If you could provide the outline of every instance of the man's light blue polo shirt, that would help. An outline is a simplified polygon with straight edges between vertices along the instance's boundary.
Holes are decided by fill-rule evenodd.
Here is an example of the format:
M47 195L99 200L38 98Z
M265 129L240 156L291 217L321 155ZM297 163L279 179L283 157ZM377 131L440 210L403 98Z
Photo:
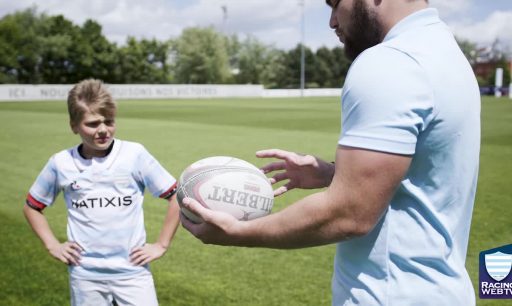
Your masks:
M342 95L342 129L339 145L412 156L412 164L383 217L368 235L338 244L333 277L333 305L475 305L474 291L465 267L465 261L478 173L480 138L480 97L477 82L470 66L446 25L439 19L437 11L429 8L410 15L394 26L380 44L363 52L353 63L347 76Z

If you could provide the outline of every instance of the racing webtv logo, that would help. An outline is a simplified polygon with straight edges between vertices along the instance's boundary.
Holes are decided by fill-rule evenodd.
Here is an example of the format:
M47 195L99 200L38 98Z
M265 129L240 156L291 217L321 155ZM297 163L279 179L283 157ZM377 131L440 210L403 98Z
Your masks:
M480 252L479 259L479 297L482 299L512 299L512 275L511 271L512 265L512 244Z

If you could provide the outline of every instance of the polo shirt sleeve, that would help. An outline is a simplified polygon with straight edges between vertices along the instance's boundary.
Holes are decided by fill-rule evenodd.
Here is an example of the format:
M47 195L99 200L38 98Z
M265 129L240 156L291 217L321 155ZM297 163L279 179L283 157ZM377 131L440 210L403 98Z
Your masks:
M147 187L150 192L154 197L167 198L171 197L175 193L177 184L176 180L143 146L139 155L139 169L144 186Z
M60 190L58 186L58 178L57 171L55 163L55 156L52 156L47 163L31 187L27 195L26 204L37 210L41 210L53 204L55 200L58 195Z
M407 54L394 48L379 45L365 51L353 63L348 74L343 88L342 101L342 129L339 141L339 145L398 154L411 155L415 153L415 149L420 133L427 128L435 113L432 88L424 70L414 59Z

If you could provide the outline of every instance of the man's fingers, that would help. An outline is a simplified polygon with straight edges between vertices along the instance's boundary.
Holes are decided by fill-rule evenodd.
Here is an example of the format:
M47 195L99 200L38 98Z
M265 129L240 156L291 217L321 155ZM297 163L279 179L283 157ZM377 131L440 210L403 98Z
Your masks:
M276 183L290 178L286 172L282 172L274 175L270 180L271 184L275 184Z
M210 210L206 208L201 204L192 198L184 198L183 201L184 208L185 208L198 217L204 220L210 216L211 210Z
M289 189L287 185L284 185L274 190L274 196L279 196L287 192Z
M279 149L268 149L266 150L261 150L256 152L256 156L259 158L270 158L287 159L294 153L287 151L286 151Z
M266 165L260 168L264 173L267 173L279 170L284 170L286 166L286 163L281 161L279 162L273 162Z

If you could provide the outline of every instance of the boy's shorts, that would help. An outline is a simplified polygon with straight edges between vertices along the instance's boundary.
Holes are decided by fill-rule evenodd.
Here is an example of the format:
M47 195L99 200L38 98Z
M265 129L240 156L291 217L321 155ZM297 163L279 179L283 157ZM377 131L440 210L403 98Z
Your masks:
M111 306L114 299L118 306L133 305L158 306L157 298L153 278L149 272L148 274L138 275L131 278L115 280L86 280L70 278L71 306L84 306L88 305L93 306Z

